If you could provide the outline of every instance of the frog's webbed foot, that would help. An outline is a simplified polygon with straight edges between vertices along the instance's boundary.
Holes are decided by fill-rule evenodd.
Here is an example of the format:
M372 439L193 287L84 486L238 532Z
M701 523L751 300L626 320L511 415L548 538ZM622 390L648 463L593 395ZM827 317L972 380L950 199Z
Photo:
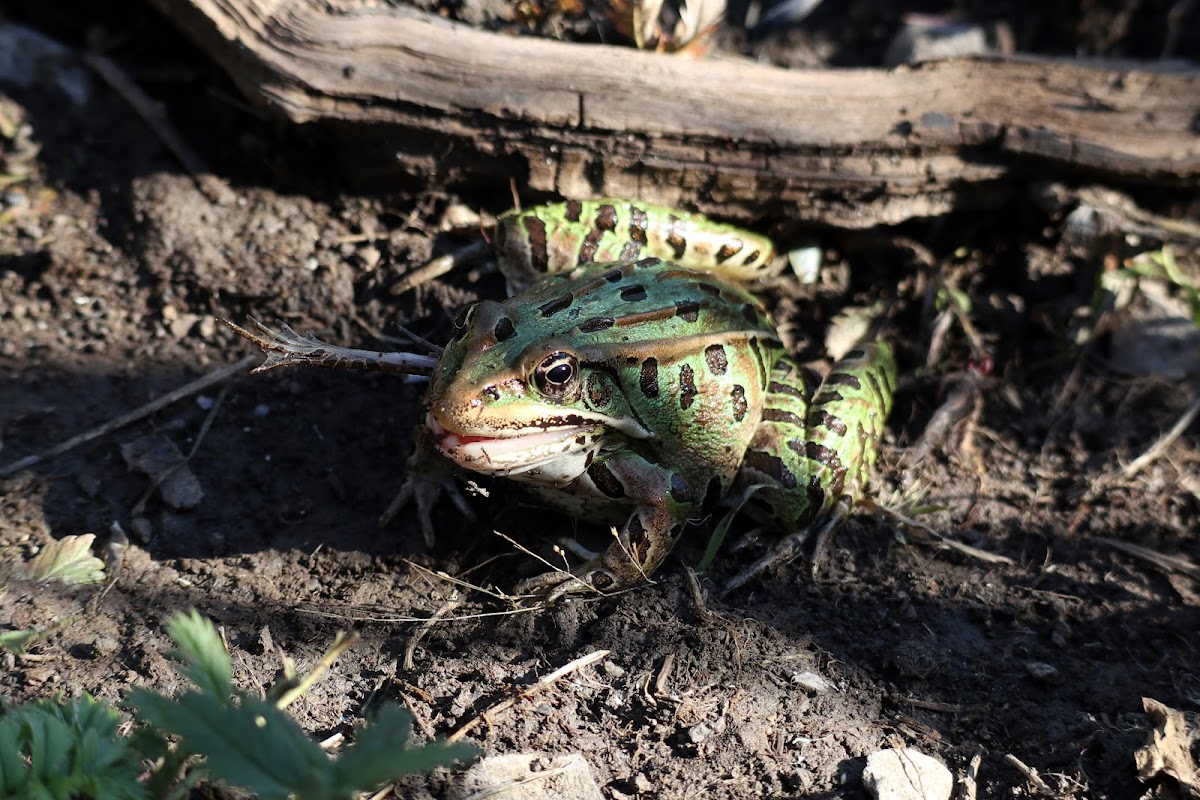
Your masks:
M596 561L587 563L571 571L560 569L553 570L523 581L515 587L514 592L530 601L534 605L551 606L570 595L604 595L615 589L622 588L617 577Z
M419 522L426 545L432 548L436 540L436 533L432 518L433 511L442 498L450 500L462 517L469 521L474 521L476 516L454 476L444 473L431 475L410 473L399 492L380 516L377 522L378 527L385 527L410 503L415 504Z
M787 535L775 542L765 554L733 577L721 588L720 596L724 596L743 586L760 573L778 564L793 560L799 556L812 535L816 532L816 541L813 549L811 562L814 573L823 559L832 531L845 519L850 509L850 503L842 501L838 503L828 514L818 519L816 523L806 526Z
M426 545L432 549L436 538L432 515L438 503L444 498L449 499L465 520L472 521L476 519L475 513L468 503L459 481L449 469L445 461L436 456L428 429L421 425L416 431L413 451L406 464L406 479L399 492L379 517L378 526L383 527L390 523L402 509L411 504L415 505L419 522Z

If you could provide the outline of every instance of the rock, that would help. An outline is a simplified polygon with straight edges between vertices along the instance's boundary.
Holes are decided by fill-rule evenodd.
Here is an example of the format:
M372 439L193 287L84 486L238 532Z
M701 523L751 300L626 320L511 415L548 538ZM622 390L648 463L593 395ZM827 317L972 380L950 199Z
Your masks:
M159 434L148 434L121 447L121 453L128 467L149 476L153 481L163 480L157 489L164 503L175 509L191 509L202 501L204 494L196 475L185 465L183 455L171 440Z
M470 797L486 795L491 800L603 800L603 796L591 773L589 764L580 753L555 756L543 753L521 753L486 758L475 764L462 775L449 795L452 800L465 800Z
M954 780L952 774L940 761L911 748L879 750L869 756L863 774L864 786L871 795L879 800L948 800L953 789Z
M889 66L933 60L987 54L990 50L986 32L982 26L941 17L916 14L905 16L904 24L890 43L884 56L884 63Z

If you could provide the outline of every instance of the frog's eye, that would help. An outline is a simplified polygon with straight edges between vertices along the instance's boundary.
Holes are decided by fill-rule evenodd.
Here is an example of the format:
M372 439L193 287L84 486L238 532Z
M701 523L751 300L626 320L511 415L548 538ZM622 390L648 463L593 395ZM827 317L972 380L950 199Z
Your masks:
M457 313L453 321L454 330L453 339L461 339L466 333L476 306L472 304L461 308Z
M556 397L564 395L573 386L578 370L578 362L575 356L566 352L556 352L546 357L535 369L534 376L538 390L548 396Z

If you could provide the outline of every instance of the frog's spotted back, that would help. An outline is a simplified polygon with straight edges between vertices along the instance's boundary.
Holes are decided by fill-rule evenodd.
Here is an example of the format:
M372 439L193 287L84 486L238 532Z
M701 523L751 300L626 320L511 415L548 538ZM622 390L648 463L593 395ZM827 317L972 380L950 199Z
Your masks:
M511 294L522 290L544 275L567 271L591 263L629 261L650 257L666 259L686 268L706 271L725 281L743 283L774 274L775 248L766 237L711 220L702 215L623 199L606 198L587 201L576 200L505 213L497 223L495 246L500 267L508 282Z

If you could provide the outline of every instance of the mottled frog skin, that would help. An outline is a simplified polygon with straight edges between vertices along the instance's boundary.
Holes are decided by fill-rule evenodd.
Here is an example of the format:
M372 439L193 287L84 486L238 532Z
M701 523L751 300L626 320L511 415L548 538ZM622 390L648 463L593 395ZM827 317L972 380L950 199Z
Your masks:
M573 200L522 211L513 210L501 216L496 227L494 246L500 267L507 280L512 295L547 275L594 263L633 261L651 256L707 272L727 281L746 282L771 274L775 254L772 242L766 237L689 212L614 198L586 201Z
M528 286L503 302L484 300L464 310L434 373L428 396L427 432L438 452L463 468L524 483L551 505L577 516L614 523L619 535L602 555L571 573L549 573L523 587L540 592L619 589L643 582L660 566L688 522L701 519L733 488L761 484L748 507L756 517L783 531L801 529L856 498L872 469L896 381L891 349L884 343L867 344L840 361L818 387L788 356L761 304L732 281L756 278L769 267L771 243L753 234L705 222L699 235L681 226L687 215L621 200L565 203L513 214L501 221L500 263L513 286Z

